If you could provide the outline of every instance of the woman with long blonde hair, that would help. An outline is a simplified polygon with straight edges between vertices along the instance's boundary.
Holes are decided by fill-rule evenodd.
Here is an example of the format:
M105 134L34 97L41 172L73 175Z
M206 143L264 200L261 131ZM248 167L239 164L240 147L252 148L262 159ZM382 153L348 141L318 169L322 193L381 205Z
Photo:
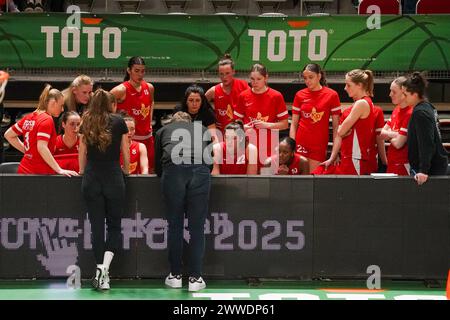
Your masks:
M63 96L60 91L47 84L40 96L38 105L36 110L22 118L20 121L6 131L5 136L9 143L24 154L18 169L18 173L25 174L44 174L46 175L59 174L67 176L75 176L79 174L74 171L62 169L53 156L55 149L57 135L52 117L58 117L61 113L63 109ZM23 137L23 141L19 139L19 135Z

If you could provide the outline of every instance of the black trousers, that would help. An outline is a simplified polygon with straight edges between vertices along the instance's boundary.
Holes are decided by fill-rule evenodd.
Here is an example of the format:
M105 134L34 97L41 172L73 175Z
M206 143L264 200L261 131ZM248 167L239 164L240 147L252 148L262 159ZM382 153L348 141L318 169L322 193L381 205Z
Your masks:
M102 264L105 251L115 252L122 246L121 219L124 215L125 197L125 184L124 177L119 162L115 163L103 163L101 164L88 162L83 176L82 185L82 192L86 205L91 226L91 236L95 259L97 264ZM107 237L105 242L105 218L107 229Z

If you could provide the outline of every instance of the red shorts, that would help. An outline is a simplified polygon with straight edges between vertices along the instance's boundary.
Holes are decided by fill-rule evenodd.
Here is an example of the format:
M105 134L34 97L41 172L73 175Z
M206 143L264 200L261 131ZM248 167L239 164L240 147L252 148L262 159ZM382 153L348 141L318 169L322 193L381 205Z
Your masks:
M324 162L326 159L327 154L326 150L320 149L306 148L299 144L297 144L297 148L296 153L308 159L315 160L320 162Z
M389 164L388 162L387 171L385 172L389 173L393 173L402 176L409 176L410 174L410 167L409 163L401 164Z

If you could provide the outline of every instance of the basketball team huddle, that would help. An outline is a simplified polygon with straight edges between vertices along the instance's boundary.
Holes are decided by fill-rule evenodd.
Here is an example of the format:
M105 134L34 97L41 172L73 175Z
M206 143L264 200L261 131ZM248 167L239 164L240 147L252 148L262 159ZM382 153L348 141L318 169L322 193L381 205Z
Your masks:
M288 110L283 95L268 85L269 73L263 64L253 64L250 73L250 87L247 81L235 78L234 62L228 54L218 62L218 72L221 82L205 92L200 86L192 85L187 89L183 101L173 110L187 112L194 121L200 121L211 133L213 144L214 164L211 174L259 174L298 175L302 174L365 175L382 171L403 176L413 175L420 185L426 181L429 175L446 174L448 161L447 154L442 144L436 110L426 99L427 80L418 72L392 80L389 95L395 107L389 120L385 122L383 110L374 104L374 76L370 70L354 69L345 74L345 91L354 102L351 106L342 107L338 93L327 86L325 73L318 64L312 63L306 65L300 72L306 86L295 94L290 125ZM93 82L87 75L76 78L68 88L62 92L50 86L46 87L41 95L37 110L25 116L5 133L5 137L12 146L24 153L18 172L24 174L61 174L69 176L77 175L79 171L78 157L79 135L82 114L89 108L89 99L92 94ZM114 103L111 112L122 114L127 125L130 149L129 174L154 174L154 142L152 128L155 88L145 80L145 61L140 57L132 57L129 61L126 76L123 82L110 91ZM332 142L330 138L330 120L332 129ZM60 135L56 134L58 126L62 130ZM54 117L60 119L55 125Z

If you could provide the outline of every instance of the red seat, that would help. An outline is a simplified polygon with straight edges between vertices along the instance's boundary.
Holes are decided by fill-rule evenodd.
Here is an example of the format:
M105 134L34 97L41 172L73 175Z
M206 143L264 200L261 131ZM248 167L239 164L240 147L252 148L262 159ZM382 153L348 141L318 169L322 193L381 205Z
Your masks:
M416 14L450 14L450 1L446 0L420 0L417 2L416 9Z
M382 14L389 14L396 15L400 14L400 4L398 0L362 0L359 5L358 9L358 13L359 15L363 15L372 14L372 12L367 12L368 7L372 5L376 5L376 6L380 7L381 13Z

